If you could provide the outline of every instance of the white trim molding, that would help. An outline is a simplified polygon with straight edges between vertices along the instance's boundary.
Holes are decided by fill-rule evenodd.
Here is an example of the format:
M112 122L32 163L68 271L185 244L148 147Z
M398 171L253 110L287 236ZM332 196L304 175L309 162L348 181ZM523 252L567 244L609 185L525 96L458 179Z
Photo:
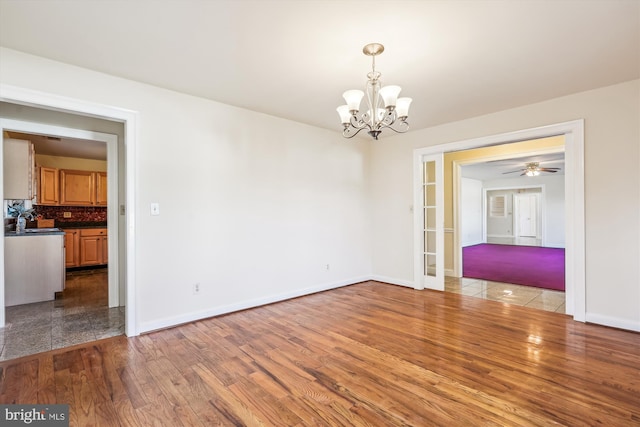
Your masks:
M622 329L635 331L640 333L640 321L636 321L608 316L592 313L586 313L586 317L585 322L591 323Z
M574 320L584 322L586 310L585 243L585 206L584 183L584 119L571 121L539 127L438 145L414 150L414 166L422 156L429 154L440 154L502 144L561 135L565 135L565 233L566 239L565 262L566 270L565 274L566 288L565 292L566 308L566 313L573 316ZM414 182L414 200L417 200L419 188ZM460 242L456 238L454 251L461 251ZM414 219L414 232L418 233L419 220ZM414 244L414 259L418 261L417 248ZM459 218L455 218L457 228L460 229ZM421 269L419 265L414 267L415 273ZM459 165L454 165L454 169L459 170Z
M362 276L336 282L332 282L284 293L276 294L264 297L227 305L165 318L143 323L140 326L140 333L146 333L195 321L270 304L329 290L347 286L371 280L377 280L367 276Z
M136 211L135 207L136 193L136 149L138 136L138 113L131 110L89 102L0 83L0 101L92 117L124 123L124 145L126 162L125 166L126 174L125 182L126 204L126 236L125 240L126 254L125 330L126 336L134 336L139 334L139 329L137 323L136 276L135 236ZM4 277L4 264L0 259L0 276ZM4 310L0 310L2 314L0 318L1 324L4 325Z

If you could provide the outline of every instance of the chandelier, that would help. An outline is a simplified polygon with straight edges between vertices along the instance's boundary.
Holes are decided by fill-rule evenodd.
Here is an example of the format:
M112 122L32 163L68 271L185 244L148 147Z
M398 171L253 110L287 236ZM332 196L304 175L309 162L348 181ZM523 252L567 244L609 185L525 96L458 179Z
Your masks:
M390 129L398 133L406 132L409 128L407 120L409 108L412 98L397 98L402 88L394 85L382 86L380 79L381 73L375 70L375 57L384 51L384 45L377 43L371 43L363 47L363 54L372 57L372 71L367 74L366 93L367 112L360 113L360 105L365 92L358 90L348 90L342 94L347 104L337 108L343 127L343 137L352 138L364 129L368 129L368 134L376 140L383 129Z

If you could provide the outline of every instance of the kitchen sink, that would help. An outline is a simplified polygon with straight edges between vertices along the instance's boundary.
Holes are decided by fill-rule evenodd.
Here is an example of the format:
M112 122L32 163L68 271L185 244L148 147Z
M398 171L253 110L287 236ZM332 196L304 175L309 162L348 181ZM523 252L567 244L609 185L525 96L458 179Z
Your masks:
M62 231L58 228L31 228L29 229L25 229L24 233L42 233L57 232Z

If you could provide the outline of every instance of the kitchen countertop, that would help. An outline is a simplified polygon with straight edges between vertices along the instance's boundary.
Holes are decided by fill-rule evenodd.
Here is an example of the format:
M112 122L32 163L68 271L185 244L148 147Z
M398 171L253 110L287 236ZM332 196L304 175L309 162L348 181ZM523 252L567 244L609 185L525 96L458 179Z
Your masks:
M59 235L64 235L65 233L64 231L58 228L30 228L32 229L27 229L22 233L17 233L14 231L5 231L5 237L15 237L36 236Z

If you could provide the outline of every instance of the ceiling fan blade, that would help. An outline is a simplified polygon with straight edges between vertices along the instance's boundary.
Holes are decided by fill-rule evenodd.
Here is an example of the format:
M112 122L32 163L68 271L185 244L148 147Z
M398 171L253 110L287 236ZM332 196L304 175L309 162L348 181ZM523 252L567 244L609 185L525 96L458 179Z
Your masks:
M541 168L538 170L545 172L556 173L561 168Z
M526 175L527 172L526 171L521 174L519 175L522 176Z
M501 173L503 174L506 174L515 173L523 171L526 171L526 169L522 169L518 170L506 172Z

